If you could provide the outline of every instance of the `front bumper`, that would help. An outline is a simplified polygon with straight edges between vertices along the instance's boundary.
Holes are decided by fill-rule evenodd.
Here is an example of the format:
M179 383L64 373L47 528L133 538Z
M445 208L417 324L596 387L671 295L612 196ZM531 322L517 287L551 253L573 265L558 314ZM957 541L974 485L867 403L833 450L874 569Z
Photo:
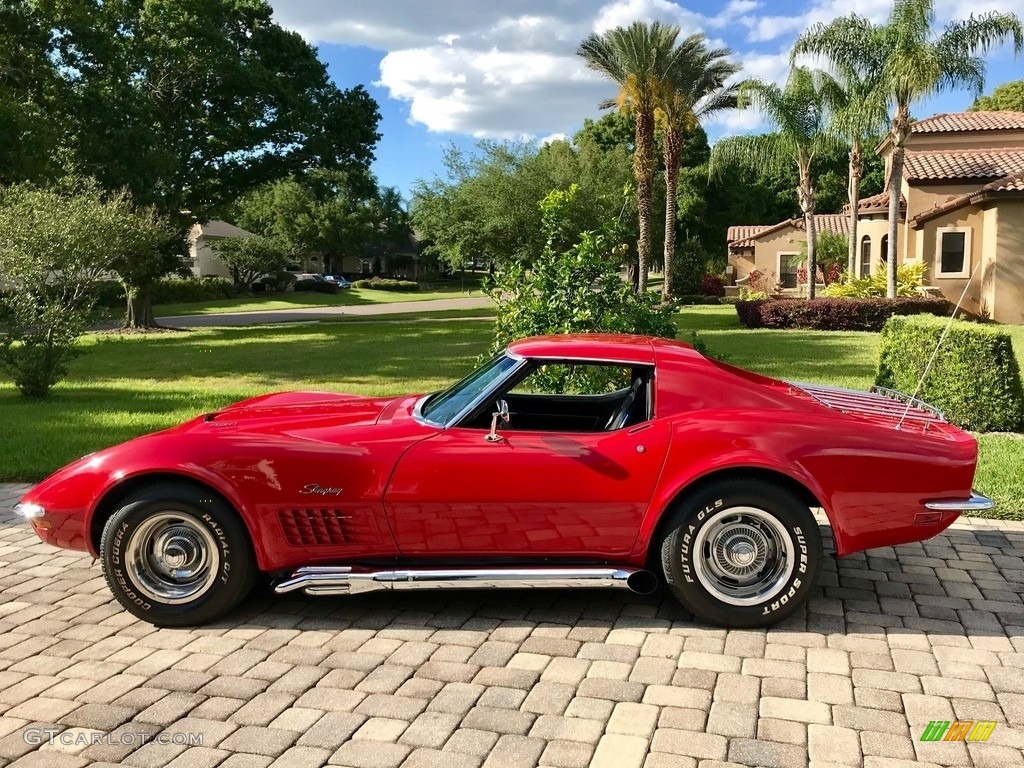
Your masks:
M994 502L990 499L973 491L971 495L967 500L946 500L926 502L924 506L929 510L939 512L956 512L965 513L991 510L994 506Z

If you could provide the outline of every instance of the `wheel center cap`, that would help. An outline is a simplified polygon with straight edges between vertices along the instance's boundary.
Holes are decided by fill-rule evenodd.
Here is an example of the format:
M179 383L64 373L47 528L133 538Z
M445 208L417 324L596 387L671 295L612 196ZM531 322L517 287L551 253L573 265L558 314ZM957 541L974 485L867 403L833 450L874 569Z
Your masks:
M165 551L163 555L163 559L166 565L171 568L180 568L187 562L187 555L181 547L176 545L170 545Z
M729 555L730 559L738 566L748 566L753 562L756 556L756 552L754 547L749 541L740 541L732 544L730 548Z

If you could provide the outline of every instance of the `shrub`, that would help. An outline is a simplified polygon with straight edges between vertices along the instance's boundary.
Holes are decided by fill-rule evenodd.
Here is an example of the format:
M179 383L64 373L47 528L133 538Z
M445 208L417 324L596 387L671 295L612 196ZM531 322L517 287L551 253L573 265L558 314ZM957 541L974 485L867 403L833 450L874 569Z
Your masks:
M414 292L420 289L420 284L414 281L386 278L375 277L368 279L364 279L358 280L353 283L353 288L378 290L398 292Z
M836 281L844 271L848 263L848 255L849 239L847 235L825 230L817 232L816 245L816 265L819 273L826 286ZM800 243L800 253L806 260L807 256L807 243L806 239ZM806 284L806 270L805 275L804 284Z
M744 299L740 296L724 296L719 299L719 304L731 305L735 305Z
M782 291L781 284L773 271L762 272L759 270L752 270L748 276L748 285L740 290L749 290L752 294L759 295L766 297L778 294Z
M293 286L297 279L294 274L285 270L281 270L274 273L266 275L258 280L253 286L254 290L257 285L262 286L262 291L277 292L282 292L286 291Z
M1000 327L954 319L947 335L920 387L918 397L943 411L948 419L962 428L980 431L1015 431L1024 427L1024 395L1019 367L1013 349L1010 335ZM893 317L886 323L881 337L880 360L876 384L909 393L914 393L948 321L928 316L912 317Z
M126 204L121 198L108 201L96 186L86 186L79 190L59 188L40 189L18 184L0 191L0 282L6 289L0 297L0 370L6 373L24 396L43 398L67 371L69 363L80 351L76 342L94 316L96 286L101 275L110 268L113 249L121 246L120 218Z
M547 243L528 271L521 262L508 262L484 286L497 306L492 351L497 352L515 339L542 334L600 332L632 333L673 338L676 332L671 305L658 306L658 296L637 294L619 273L627 248L616 222L608 222L601 229L581 232L574 245L564 246L564 222L575 221L573 214L578 188L574 183L567 191L556 190L547 195L540 204ZM568 386L579 387L579 391L598 391L602 382L592 380L578 367L557 367L542 384L547 392L565 391Z
M165 278L158 281L154 284L152 296L154 304L191 303L232 298L236 293L231 280L227 278L212 276L207 277L171 278Z
M701 280L700 293L702 296L713 297L719 297L725 295L725 281L718 275L709 273L705 273Z
M700 240L694 237L688 237L677 241L672 267L672 291L674 295L692 295L702 292L702 278L706 271L708 256Z
M824 299L805 300L801 299L741 301L735 305L741 324L750 328L803 329L832 330L881 330L887 319L897 315L912 315L924 313L942 316L949 315L950 306L947 300L927 297L893 299Z
M876 269L874 274L867 277L857 278L847 273L840 280L829 285L821 292L821 296L839 298L862 298L885 297L887 291L886 272L884 262ZM897 265L897 297L911 297L919 295L926 267L925 262L914 262Z
M763 291L759 291L744 287L740 287L739 292L739 301L761 301L766 300L769 298L768 294Z
M294 284L294 290L297 292L312 292L336 294L340 289L338 285L329 281L319 280L315 280L311 278L304 278L302 279L297 279Z

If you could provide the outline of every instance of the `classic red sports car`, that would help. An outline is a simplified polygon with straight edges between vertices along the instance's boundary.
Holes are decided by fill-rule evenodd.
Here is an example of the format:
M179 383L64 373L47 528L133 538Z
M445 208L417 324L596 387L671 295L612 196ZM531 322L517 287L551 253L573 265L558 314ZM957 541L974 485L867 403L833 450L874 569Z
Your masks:
M134 615L161 626L202 625L229 611L245 597L261 573L272 576L277 593L338 594L431 587L622 587L646 594L665 582L682 604L702 619L732 627L766 626L794 612L812 589L823 545L812 509L823 509L833 529L837 555L933 537L965 510L989 508L992 502L972 492L977 443L925 404L891 391L860 392L773 380L705 357L683 342L623 335L568 335L520 340L454 386L434 394L381 399L310 391L260 396L82 458L52 475L25 495L18 507L44 541L98 556L112 593Z

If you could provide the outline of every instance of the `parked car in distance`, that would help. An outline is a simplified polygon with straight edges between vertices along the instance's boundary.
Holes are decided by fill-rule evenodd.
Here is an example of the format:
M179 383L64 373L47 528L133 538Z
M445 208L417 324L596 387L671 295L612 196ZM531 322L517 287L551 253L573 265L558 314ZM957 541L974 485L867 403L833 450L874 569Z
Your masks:
M343 276L341 275L326 275L325 279L334 283L342 289L352 288L352 282Z
M426 588L617 587L648 594L664 584L697 618L728 627L766 627L794 613L813 591L824 543L813 510L821 508L832 528L836 556L926 539L946 529L963 511L991 508L991 501L972 491L978 443L925 403L889 390L863 392L776 380L707 358L682 341L596 333L522 339L443 392L374 398L325 392L285 392L254 397L165 430L82 457L26 492L17 508L43 541L99 557L108 586L127 611L158 626L198 625L218 619L244 599L262 573L270 577L277 593L338 594Z

